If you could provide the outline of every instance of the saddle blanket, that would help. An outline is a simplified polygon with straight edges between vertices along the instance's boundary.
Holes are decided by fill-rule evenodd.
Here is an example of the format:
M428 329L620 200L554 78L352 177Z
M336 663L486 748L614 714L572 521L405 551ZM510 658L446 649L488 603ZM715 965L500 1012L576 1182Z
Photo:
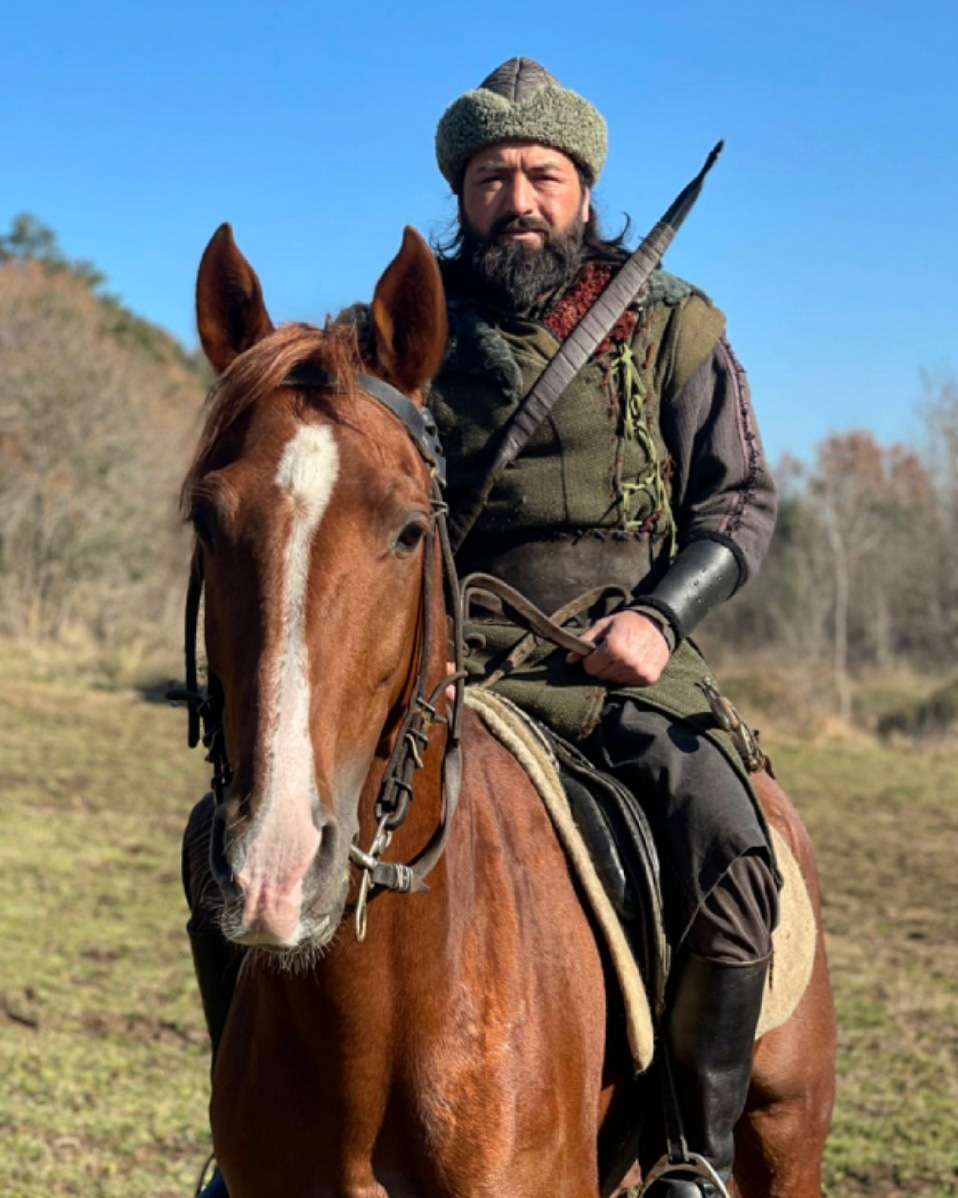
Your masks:
M554 754L532 720L508 700L490 691L469 687L465 693L465 703L524 768L542 798L564 850L588 900L595 921L605 941L623 997L628 1043L636 1071L647 1070L653 1058L654 1030L652 1014L643 979L616 911L607 895L571 811ZM771 833L775 855L784 883L780 896L779 923L773 934L773 961L756 1035L757 1039L785 1023L794 1012L811 978L816 944L816 926L813 909L797 862L782 835L772 826Z

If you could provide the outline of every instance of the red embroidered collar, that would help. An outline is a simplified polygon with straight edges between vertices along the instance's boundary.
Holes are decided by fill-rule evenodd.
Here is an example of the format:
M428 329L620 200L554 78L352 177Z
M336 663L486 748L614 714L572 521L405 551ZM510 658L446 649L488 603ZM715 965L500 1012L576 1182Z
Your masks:
M608 263L588 262L581 271L575 283L544 318L544 323L560 343L565 340L608 285L614 273L613 269ZM609 351L614 343L631 340L638 318L638 313L629 308L621 316L605 339L597 348L593 356L597 356Z

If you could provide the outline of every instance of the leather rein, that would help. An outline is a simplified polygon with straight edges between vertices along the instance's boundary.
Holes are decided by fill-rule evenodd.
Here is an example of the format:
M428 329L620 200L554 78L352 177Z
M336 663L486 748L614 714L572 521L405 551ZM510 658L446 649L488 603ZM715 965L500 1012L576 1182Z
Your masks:
M430 481L431 533L424 542L415 689L402 717L375 806L377 830L367 851L352 843L348 857L362 871L354 914L357 939L365 938L367 904L373 887L405 894L426 891L425 878L437 864L445 848L460 795L462 775L461 732L465 672L462 607L447 523L448 507L441 493L445 483L445 463L432 413L412 403L401 391L375 376L360 372L355 376L359 391L383 405L401 422L428 468ZM186 688L169 692L167 697L188 707L188 745L191 749L202 741L213 769L211 784L216 804L221 805L233 775L227 754L223 726L224 696L218 679L210 672L206 692L199 689L196 642L203 583L202 555L198 546L193 553L185 610L185 650ZM405 821L414 792L413 779L429 743L431 730L434 724L446 724L448 731L442 767L442 811L438 827L421 853L410 863L381 861L395 830ZM431 646L438 632L446 646L447 627L436 629L433 611L433 568L437 546L441 559L447 611L453 612L453 649L455 672L429 691L427 685ZM336 377L322 370L306 366L290 372L281 385L301 389L337 390L341 387ZM450 715L439 715L438 702L448 685L456 687Z

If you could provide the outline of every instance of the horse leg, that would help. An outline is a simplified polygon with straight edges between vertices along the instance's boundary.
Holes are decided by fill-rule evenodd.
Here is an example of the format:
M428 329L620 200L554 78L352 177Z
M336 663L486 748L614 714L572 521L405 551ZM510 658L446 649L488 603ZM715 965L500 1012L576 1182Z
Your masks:
M736 1160L735 1175L742 1198L822 1198L821 1166L834 1103L836 1035L833 1005L823 944L820 939L811 981L791 1020L759 1041L745 1114L736 1128Z

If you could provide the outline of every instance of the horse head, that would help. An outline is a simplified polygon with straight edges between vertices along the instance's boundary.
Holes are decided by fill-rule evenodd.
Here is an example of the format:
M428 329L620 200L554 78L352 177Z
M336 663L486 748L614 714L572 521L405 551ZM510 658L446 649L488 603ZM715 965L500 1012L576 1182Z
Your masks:
M350 887L349 853L365 819L360 798L381 778L422 653L431 686L442 684L446 640L423 646L419 635L425 571L440 567L437 557L423 555L434 530L431 474L405 428L391 412L364 393L361 371L376 376L421 406L423 388L439 367L447 340L444 297L436 262L418 233L407 228L400 252L379 280L365 326L344 320L319 329L297 323L273 328L258 279L225 224L214 234L201 260L197 286L198 327L203 348L218 377L210 398L201 439L183 487L184 510L197 532L196 562L205 584L205 633L210 681L222 698L222 729L231 775L217 812L212 851L213 867L224 894L223 931L235 942L285 950L326 944L342 917ZM430 591L441 607L442 585Z

